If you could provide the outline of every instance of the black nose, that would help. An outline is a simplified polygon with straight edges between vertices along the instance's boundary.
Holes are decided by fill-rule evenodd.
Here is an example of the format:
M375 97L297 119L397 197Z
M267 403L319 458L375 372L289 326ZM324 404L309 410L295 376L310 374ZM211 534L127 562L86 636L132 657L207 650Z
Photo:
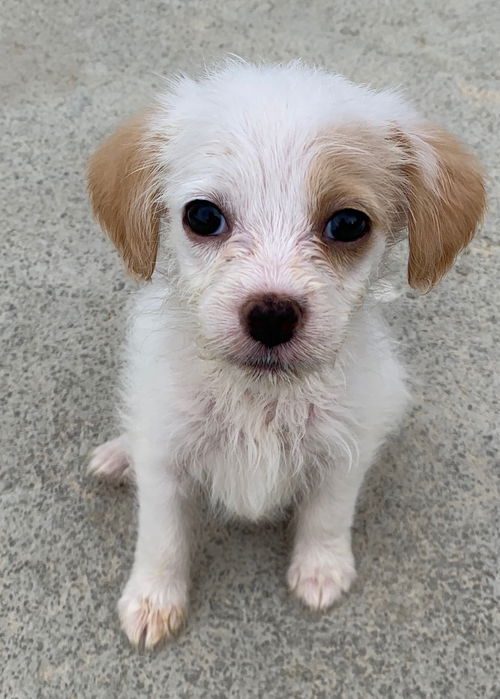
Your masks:
M251 337L267 347L273 347L287 342L291 340L303 315L303 309L297 301L273 295L268 295L252 299L245 304L242 310L242 319Z

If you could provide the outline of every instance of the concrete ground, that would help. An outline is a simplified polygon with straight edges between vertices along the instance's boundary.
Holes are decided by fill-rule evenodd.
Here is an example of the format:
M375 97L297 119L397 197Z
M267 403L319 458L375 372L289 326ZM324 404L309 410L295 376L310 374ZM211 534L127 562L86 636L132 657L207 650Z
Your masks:
M500 693L497 548L499 488L498 439L500 263L498 250L500 93L499 62L500 6L496 0L385 0L245 2L241 0L193 0L151 3L67 0L7 0L2 4L1 73L1 387L1 539L0 696L8 698L268 697L273 698L499 697ZM119 349L124 333L124 307L133 284L126 279L120 260L91 217L85 191L85 161L100 140L121 119L146 104L166 73L195 70L231 51L250 59L281 60L299 56L373 85L401 84L423 113L462 136L482 158L490 175L490 211L480 235L440 287L424 298L406 291L388 310L413 380L414 405L402 428L379 455L360 500L353 534L359 577L350 594L330 612L316 618L289 599L283 582L289 549L285 524L261 527L206 525L196 560L189 625L178 641L152 654L138 655L129 647L118 627L115 604L131 563L135 528L134 496L129 490L96 484L85 476L86 456L92 446L115 434L114 397Z

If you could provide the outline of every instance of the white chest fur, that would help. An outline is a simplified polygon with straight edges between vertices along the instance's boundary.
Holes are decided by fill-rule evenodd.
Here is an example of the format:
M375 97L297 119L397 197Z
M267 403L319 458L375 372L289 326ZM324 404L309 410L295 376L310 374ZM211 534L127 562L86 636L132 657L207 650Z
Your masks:
M188 478L202 485L213 504L231 514L255 520L273 513L301 495L329 469L363 468L359 454L366 450L371 453L388 429L398 423L406 397L401 367L394 356L383 322L373 313L352 324L351 332L338 356L334 367L323 366L321 370L305 373L301 378L256 380L251 374L226 362L210 361L200 358L189 338L179 347L179 333L172 334L166 324L160 323L156 312L145 313L141 307L129 343L127 428L158 444L158 451L165 453L165 467L181 470Z

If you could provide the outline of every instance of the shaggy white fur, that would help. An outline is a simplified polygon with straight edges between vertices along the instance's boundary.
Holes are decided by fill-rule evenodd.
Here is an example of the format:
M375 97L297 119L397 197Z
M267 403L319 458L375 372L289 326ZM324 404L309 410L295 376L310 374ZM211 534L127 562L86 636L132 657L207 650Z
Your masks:
M154 269L151 281L136 296L131 316L124 390L124 435L95 450L89 469L98 475L124 479L133 467L138 490L139 530L133 571L119 604L122 626L132 642L150 647L180 628L187 611L193 486L201 486L219 512L255 520L274 516L292 504L296 510L296 534L287 584L310 608L326 608L348 589L355 575L350 532L358 490L380 444L401 419L407 399L404 376L377 302L384 262L406 221L419 222L419 202L432 201L437 222L450 196L439 177L445 171L449 189L464 175L451 167L445 151L412 109L394 91L375 92L297 63L286 66L256 66L232 62L201 80L179 79L142 120L132 139L124 129L118 139L106 143L90 167L90 187L96 213L136 274L144 260ZM290 340L268 347L251 337L242 311L247 301L273 295L298 301L305 314ZM371 217L370 231L360 241L340 242L325 239L325 222L336 210L359 209ZM196 236L186 223L185 206L195 199L212 201L225 216L226 228L221 236ZM447 265L475 231L469 230L452 240L442 229L428 230L431 266ZM342 185L325 183L325 158ZM423 259L418 242L409 241L414 261ZM443 246L454 247L450 261L443 263ZM330 211L318 227L318 209ZM372 147L383 155L371 162ZM355 131L346 141L344 127ZM433 268L423 281L437 277Z

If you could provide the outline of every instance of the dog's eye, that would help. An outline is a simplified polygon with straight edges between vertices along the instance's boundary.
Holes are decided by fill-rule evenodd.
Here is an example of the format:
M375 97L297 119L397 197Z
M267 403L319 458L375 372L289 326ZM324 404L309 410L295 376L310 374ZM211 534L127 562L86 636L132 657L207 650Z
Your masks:
M185 208L185 222L190 229L199 236L219 236L227 230L227 224L224 216L217 206L207 200L199 200L194 200L188 203Z
M337 212L328 220L323 233L324 237L330 240L341 242L352 242L359 239L369 232L370 228L370 221L367 215L360 211L354 209L346 208Z

